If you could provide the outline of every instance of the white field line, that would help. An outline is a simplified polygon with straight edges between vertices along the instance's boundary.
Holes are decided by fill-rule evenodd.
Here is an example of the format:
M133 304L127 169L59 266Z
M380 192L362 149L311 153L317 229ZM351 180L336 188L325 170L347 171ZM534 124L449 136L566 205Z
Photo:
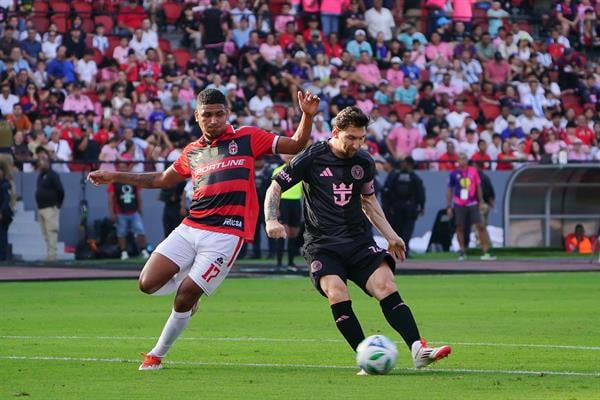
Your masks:
M427 370L421 370L426 373L444 372L449 373L490 374L525 375L543 375L564 376L587 377L600 377L600 372L547 371L523 370L501 370L449 368L434 368ZM165 361L165 364L170 365L214 366L228 366L270 368L289 368L312 369L357 369L353 366L325 365L298 364L280 363L258 363L214 362L192 361ZM139 360L116 358L102 358L68 357L32 356L0 356L0 359L20 361L55 361L78 362L130 363L139 363ZM404 371L418 371L413 368L397 368L397 370Z
M188 341L214 341L237 342L271 342L294 343L312 343L319 342L342 343L345 341L339 339L321 339L299 338L271 338L249 337L182 337L177 340ZM445 344L461 346L502 347L527 348L559 349L574 350L579 350L600 351L600 346L584 346L566 345L544 344L495 343L479 342L453 342L431 341L432 344ZM156 337L120 336L32 336L0 335L0 340L4 339L9 340L156 340Z

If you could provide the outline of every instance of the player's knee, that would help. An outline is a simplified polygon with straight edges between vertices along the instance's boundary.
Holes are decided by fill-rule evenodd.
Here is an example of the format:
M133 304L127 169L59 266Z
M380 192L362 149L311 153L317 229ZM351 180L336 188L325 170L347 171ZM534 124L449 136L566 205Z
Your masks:
M333 304L349 300L349 296L347 288L344 284L334 284L325 286L323 290L327 296L331 304Z
M156 290L151 284L148 279L142 276L138 279L138 284L140 291L147 294L151 294L155 292Z
M378 299L382 299L397 291L397 288L393 280L387 279L375 282L374 289L375 293L373 295Z

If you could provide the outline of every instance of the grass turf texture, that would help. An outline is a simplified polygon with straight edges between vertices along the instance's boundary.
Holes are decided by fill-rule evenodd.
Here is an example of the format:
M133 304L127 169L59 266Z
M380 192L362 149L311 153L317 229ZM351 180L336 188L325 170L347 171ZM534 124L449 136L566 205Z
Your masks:
M409 352L399 336L388 327L377 303L352 286L355 310L367 335L381 333L397 342L400 352L397 369L387 376L355 377L354 356L335 328L326 301L314 292L307 278L228 279L212 298L205 299L182 337L169 352L169 364L161 371L137 372L139 352L150 350L168 315L172 298L146 296L137 291L135 280L0 284L2 319L0 326L0 399L23 397L34 399L122 399L175 398L236 399L354 398L367 399L395 398L404 399L597 399L600 392L600 326L597 319L600 273L406 276L396 279L404 299L411 305L424 336L436 342L489 344L454 344L452 355L426 371L413 371ZM593 373L597 376L556 376L545 373L514 375L503 372L465 372L458 369L513 371L519 370ZM594 346L594 349L503 347L494 344L522 344ZM32 357L68 357L76 360L36 360ZM250 364L287 364L278 367ZM7 359L17 355L26 359ZM81 360L89 358L114 361Z

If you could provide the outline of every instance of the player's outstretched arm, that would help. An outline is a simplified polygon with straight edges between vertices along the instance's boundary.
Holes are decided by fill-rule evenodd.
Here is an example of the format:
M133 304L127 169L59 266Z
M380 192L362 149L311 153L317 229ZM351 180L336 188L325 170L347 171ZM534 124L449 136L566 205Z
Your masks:
M278 182L272 180L272 182L266 193L264 208L265 210L265 226L268 237L276 239L282 238L286 238L286 234L285 227L278 221L279 213L279 209L282 191L282 189Z
M302 116L299 125L294 134L291 138L284 137L280 137L276 151L281 154L296 154L305 148L309 140L312 129L314 116L317 114L320 101L319 97L309 92L303 93L298 90L298 103L302 112Z
M127 184L137 186L144 188L169 188L174 186L187 178L176 172L174 168L171 166L162 172L138 173L119 172L111 171L99 170L91 172L86 179L94 185L117 183Z
M377 200L375 195L361 195L361 203L363 211L369 220L378 230L388 242L388 251L396 260L403 261L405 260L406 247L403 239L399 237L388 222L382 209Z

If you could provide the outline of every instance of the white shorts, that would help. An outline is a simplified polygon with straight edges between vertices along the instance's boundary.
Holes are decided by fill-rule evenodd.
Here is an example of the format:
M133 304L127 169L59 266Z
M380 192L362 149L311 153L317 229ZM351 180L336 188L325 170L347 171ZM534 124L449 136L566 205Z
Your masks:
M206 295L210 295L222 282L228 274L243 244L243 238L233 235L204 230L180 224L171 234L156 247L155 251L170 259L178 265L181 271L173 278L181 282L187 275L201 288Z

